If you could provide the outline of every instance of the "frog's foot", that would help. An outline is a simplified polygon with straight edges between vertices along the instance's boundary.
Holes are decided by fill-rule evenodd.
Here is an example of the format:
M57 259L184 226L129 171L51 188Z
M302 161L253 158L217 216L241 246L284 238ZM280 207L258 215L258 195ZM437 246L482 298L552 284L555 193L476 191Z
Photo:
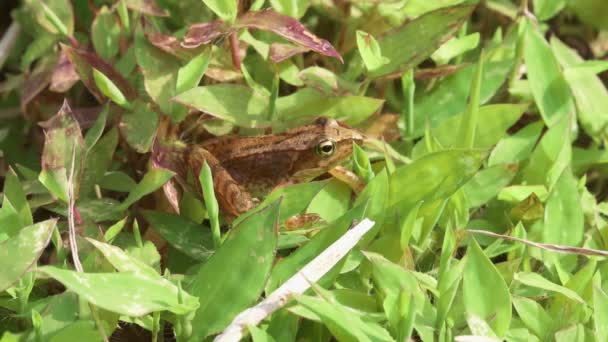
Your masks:
M342 166L337 166L327 172L331 174L331 175L342 182L346 184L356 193L360 193L364 188L366 184L360 177L353 172L347 169Z
M287 219L284 223L285 228L288 230L296 230L308 227L316 223L325 221L317 214L313 213L307 213L305 214L299 214L291 217Z

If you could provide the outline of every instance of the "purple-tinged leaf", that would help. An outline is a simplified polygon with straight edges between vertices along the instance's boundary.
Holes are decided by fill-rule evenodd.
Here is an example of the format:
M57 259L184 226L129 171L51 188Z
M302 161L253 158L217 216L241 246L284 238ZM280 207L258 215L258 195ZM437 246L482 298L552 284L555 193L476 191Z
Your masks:
M220 37L228 33L229 31L224 22L220 20L216 20L211 22L205 23L200 23L191 25L188 30L184 37L183 41L181 45L186 48L195 48L201 46L199 45L207 44Z
M275 63L278 63L291 57L295 55L310 51L310 49L304 46L295 46L287 44L276 43L272 43L270 47L269 56L270 60Z
M105 102L105 98L101 91L97 87L93 78L93 68L98 70L113 82L120 90L127 100L131 100L135 98L136 94L135 90L121 74L110 64L105 61L96 54L92 52L78 49L67 45L62 45L62 49L70 61L74 66L77 73L89 91L101 102Z
M147 21L142 19L143 32L145 36L152 45L182 60L190 60L200 52L204 48L198 49L184 48L180 40L171 35L164 34L159 32Z
M310 31L300 22L292 17L284 15L270 9L260 11L249 12L236 20L235 28L253 28L272 32L300 46L308 48L323 55L335 58L343 62L342 57L328 41L320 38L315 35Z
M169 14L167 11L158 6L154 0L125 0L126 5L129 9L140 12L147 15L154 16L168 16Z
M53 71L51 78L51 83L49 89L54 92L63 93L67 92L76 82L80 79L73 65L70 61L65 53L61 51L60 55L59 60Z
M33 100L48 86L51 80L52 72L53 67L49 59L44 59L31 74L27 75L23 84L21 94L21 112L27 116L27 105Z

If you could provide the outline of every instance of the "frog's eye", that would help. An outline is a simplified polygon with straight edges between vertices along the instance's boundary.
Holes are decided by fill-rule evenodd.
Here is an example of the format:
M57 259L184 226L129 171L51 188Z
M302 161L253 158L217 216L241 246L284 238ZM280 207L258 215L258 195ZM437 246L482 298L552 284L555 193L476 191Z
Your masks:
M321 157L328 157L334 154L336 147L336 142L330 139L325 139L320 141L317 145L315 149L316 154Z

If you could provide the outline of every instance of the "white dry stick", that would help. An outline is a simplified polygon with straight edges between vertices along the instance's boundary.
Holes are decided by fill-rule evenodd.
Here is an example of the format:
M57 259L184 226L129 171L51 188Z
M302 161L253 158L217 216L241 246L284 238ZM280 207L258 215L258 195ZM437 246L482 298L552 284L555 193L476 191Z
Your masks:
M19 24L15 21L13 21L5 33L0 41L0 68L1 70L12 49L16 41L19 34L20 28Z
M214 341L219 342L227 342L238 341L242 338L245 331L249 325L256 325L268 316L285 305L294 294L301 294L310 288L310 284L316 282L342 259L360 240L373 226L375 223L369 219L365 219L352 228L293 276L261 302L255 306L247 309L236 316L232 322L221 334L216 337Z
M70 247L73 261L75 267L78 272L83 272L83 268L79 258L77 245L76 238L76 232L74 218L74 208L75 204L74 191L74 179L75 163L76 147L77 143L76 139L74 139L71 164L70 173L68 180L68 221L69 235Z

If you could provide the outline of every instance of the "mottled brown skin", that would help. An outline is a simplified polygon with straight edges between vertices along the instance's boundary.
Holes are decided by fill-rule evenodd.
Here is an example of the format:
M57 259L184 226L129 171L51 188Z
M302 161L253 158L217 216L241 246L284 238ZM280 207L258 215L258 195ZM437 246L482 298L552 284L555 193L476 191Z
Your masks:
M192 148L188 156L188 164L196 176L199 172L205 159L211 168L214 181L214 188L220 207L226 215L236 217L253 208L258 202L256 197L266 194L276 187L281 185L305 182L309 181L325 173L339 164L351 155L353 142L360 143L364 138L359 132L333 119L319 118L313 124L296 128L283 133L248 137L240 136L224 136L209 140ZM320 147L334 146L331 153L321 153Z

